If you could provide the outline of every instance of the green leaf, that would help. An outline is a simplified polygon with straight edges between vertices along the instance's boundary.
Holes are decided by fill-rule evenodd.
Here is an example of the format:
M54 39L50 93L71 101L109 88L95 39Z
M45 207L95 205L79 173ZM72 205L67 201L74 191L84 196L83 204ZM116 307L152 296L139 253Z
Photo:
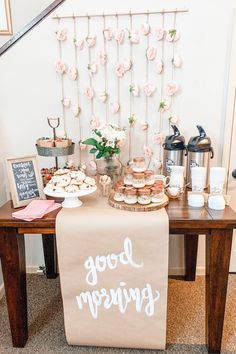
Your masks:
M96 159L101 159L99 158L103 157L104 153L103 155L103 152L100 151L96 156Z
M93 148L88 152L92 153L96 153L98 150L95 148Z
M96 139L92 138L88 138L90 139L87 139L81 143L88 145L92 145L96 146L97 144L97 143Z
M102 135L100 131L96 129L94 131L97 136L102 137Z

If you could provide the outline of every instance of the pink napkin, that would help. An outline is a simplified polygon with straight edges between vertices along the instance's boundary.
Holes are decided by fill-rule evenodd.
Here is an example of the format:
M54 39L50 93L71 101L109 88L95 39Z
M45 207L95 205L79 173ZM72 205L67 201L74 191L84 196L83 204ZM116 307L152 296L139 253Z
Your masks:
M19 219L21 219L27 221L31 221L35 219L39 219L43 217L46 214L61 207L61 204L57 203L56 204L54 200L34 200L23 209L19 211L12 213L12 217Z

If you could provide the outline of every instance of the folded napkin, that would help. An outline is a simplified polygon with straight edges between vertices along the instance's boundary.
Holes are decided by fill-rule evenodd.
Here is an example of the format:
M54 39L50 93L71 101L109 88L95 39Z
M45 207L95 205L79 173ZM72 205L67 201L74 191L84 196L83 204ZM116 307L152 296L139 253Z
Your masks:
M12 213L12 217L14 218L21 219L27 221L31 221L35 219L39 219L50 212L57 209L62 206L60 205L62 204L57 203L56 204L54 200L34 200L23 209L19 211Z

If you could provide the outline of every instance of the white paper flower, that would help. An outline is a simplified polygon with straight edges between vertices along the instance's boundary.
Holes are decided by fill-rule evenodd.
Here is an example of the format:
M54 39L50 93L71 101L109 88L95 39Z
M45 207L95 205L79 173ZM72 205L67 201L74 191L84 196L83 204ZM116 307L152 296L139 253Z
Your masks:
M82 39L74 39L74 42L76 46L79 50L82 50L84 46L84 40Z
M177 53L175 54L174 55L174 56L172 60L172 63L174 67L179 68L182 66L182 60L181 56Z
M107 62L108 57L106 52L102 51L100 51L99 56L100 63L103 65L105 65Z
M71 100L68 98L64 98L62 101L63 106L67 108L69 108L71 103Z
M151 61L155 59L157 51L156 48L155 48L151 46L150 45L147 49L146 53L147 59Z
M130 94L131 93L136 97L140 96L139 95L140 89L139 91L139 86L135 84L131 85L129 87Z
M155 66L157 73L157 74L161 74L163 70L164 66L162 59L157 58L155 62Z
M100 122L98 117L94 115L92 115L90 123L92 129L98 128L100 126Z
M169 81L166 85L166 93L168 96L172 96L176 93L178 92L179 88L179 86L177 82L173 80L174 81Z
M167 98L163 98L165 99L162 99L159 105L159 111L162 113L166 111L170 108L170 102Z
M163 39L165 34L165 30L162 28L159 27L155 29L155 35L157 40L159 41Z
M74 117L78 117L81 111L81 109L78 105L74 105L71 110L72 110L72 112L74 116Z
M120 108L120 104L118 102L114 102L112 105L112 106L111 110L113 114L115 114L119 112Z
M97 72L97 64L95 62L91 62L93 63L88 64L87 68L89 73L90 77L93 77Z
M114 37L118 44L122 44L124 42L125 34L124 30L122 29L118 29L115 33Z
M102 91L99 96L100 100L104 103L105 103L108 97L108 94L104 91Z
M147 35L150 33L150 26L148 22L146 22L142 24L141 27L141 33L146 36Z
M151 97L155 91L156 90L155 86L149 83L146 83L143 88L144 92L146 95L146 96Z
M174 42L178 40L179 40L180 36L180 32L178 30L174 29L170 29L167 31L166 40L169 42Z
M105 39L109 41L112 39L113 35L113 31L111 27L107 27L103 29L103 34Z
M131 43L134 44L138 44L140 39L139 34L137 29L133 29L135 30L131 30L129 33L129 38Z
M180 120L180 117L176 114L174 114L169 117L169 122L172 124L178 124Z
M144 121L146 122L141 122L141 130L146 131L147 130L149 126L148 122Z

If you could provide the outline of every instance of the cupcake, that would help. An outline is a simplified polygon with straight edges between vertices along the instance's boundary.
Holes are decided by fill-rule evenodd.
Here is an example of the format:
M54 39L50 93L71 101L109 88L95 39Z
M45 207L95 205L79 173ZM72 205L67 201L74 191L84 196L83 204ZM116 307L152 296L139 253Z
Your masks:
M52 139L45 137L41 137L43 138L39 138L37 141L37 146L42 147L48 148L53 147L54 147L54 143L53 139Z
M70 139L64 138L57 138L55 141L55 146L61 148L65 148L71 145L71 143L72 143Z

